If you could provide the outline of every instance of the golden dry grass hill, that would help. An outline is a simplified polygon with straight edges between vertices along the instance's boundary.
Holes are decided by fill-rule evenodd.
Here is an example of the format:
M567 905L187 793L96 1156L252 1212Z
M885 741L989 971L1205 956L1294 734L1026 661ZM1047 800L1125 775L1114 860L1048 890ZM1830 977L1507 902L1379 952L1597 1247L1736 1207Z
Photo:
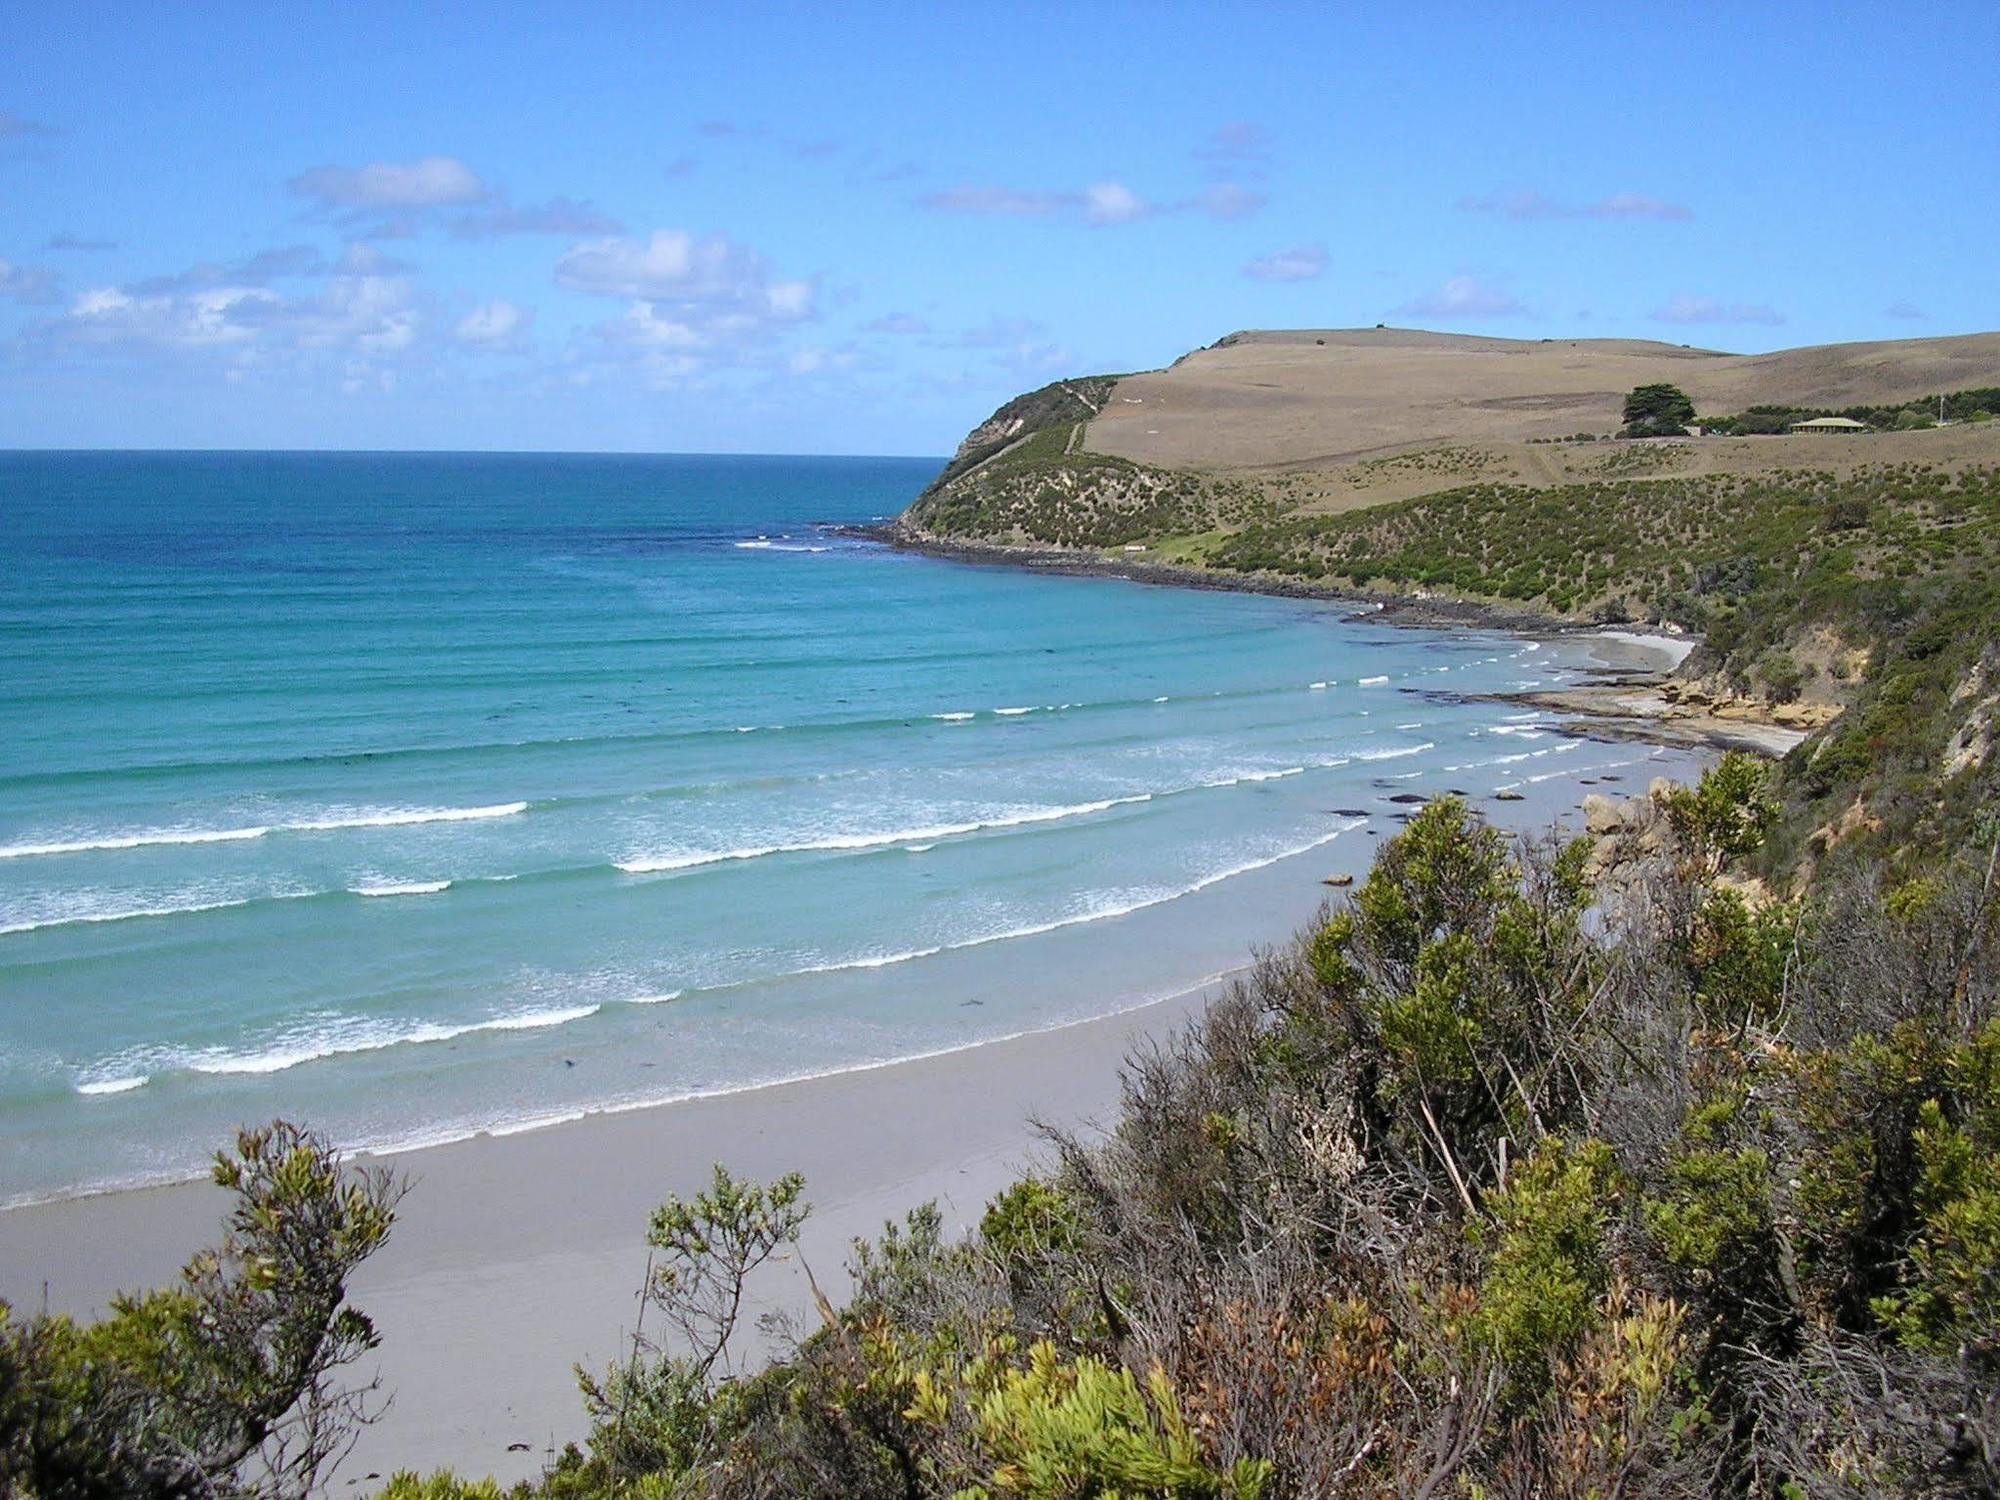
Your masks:
M1607 436L1618 430L1623 397L1637 386L1666 381L1688 392L1702 414L1725 414L1764 404L1819 409L1901 404L1943 392L2000 384L2000 333L1812 347L1745 356L1639 339L1523 340L1380 328L1239 332L1183 357L1167 369L1119 378L1079 446L1093 452L1167 469L1302 478L1291 490L1307 508L1337 508L1402 498L1472 479L1543 484L1602 477L1609 453L1549 443L1581 434ZM1814 435L1699 444L1657 460L1660 472L1693 473L1909 461L1955 463L2000 455L2000 428L1869 434L1860 444Z

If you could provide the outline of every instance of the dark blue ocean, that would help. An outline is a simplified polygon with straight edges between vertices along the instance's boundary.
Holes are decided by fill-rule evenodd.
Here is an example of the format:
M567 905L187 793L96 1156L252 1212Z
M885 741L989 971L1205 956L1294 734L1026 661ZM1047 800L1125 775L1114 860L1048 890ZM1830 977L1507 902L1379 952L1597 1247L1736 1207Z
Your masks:
M287 1114L354 1145L401 1146L907 1057L1136 1005L1229 967L1309 914L1330 871L1361 869L1410 792L1544 787L1560 803L1582 778L1650 775L1647 750L1582 742L1475 694L1568 676L1584 648L1348 622L1334 605L1011 573L907 556L824 529L899 511L938 467L906 460L603 456L7 454L0 466L0 1201L185 1173L236 1123Z

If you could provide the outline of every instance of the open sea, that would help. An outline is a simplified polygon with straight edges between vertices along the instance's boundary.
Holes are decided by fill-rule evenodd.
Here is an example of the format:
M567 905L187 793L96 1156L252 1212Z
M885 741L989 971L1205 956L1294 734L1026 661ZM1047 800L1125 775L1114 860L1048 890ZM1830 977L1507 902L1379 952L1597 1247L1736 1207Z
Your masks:
M190 1174L236 1124L285 1114L358 1146L409 1146L929 1053L1137 1005L1232 967L1311 913L1331 872L1362 870L1413 794L1542 787L1573 803L1576 780L1612 776L1642 788L1662 752L1559 736L1532 714L1472 696L1572 676L1583 646L1385 627L1328 604L1035 576L906 556L823 528L897 512L938 468L929 461L711 457L11 453L0 466L0 1202Z

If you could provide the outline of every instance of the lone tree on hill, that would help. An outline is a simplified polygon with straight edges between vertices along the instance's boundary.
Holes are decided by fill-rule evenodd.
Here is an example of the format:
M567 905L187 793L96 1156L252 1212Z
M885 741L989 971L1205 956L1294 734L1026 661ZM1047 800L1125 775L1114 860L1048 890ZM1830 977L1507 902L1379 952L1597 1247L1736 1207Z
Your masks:
M1623 410L1624 428L1621 435L1635 437L1679 435L1695 416L1695 406L1685 392L1672 384L1660 383L1636 387L1625 400Z

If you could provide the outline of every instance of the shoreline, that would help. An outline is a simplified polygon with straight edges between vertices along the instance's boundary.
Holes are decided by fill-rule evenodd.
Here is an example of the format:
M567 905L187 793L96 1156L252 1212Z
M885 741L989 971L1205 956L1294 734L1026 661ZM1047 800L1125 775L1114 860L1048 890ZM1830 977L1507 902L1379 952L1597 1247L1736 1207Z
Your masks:
M1593 639L1628 648L1639 659L1607 664L1601 681L1584 687L1493 695L1495 699L1587 718L1600 737L1682 748L1696 747L1746 751L1775 760L1786 755L1812 733L1772 717L1725 717L1691 711L1661 690L1702 641L1673 627L1584 622L1497 604L1405 594L1374 594L1266 574L1226 574L1193 566L1111 558L1067 549L949 540L915 534L892 523L827 528L913 554L971 565L1014 569L1052 576L1112 579L1153 586L1303 599L1350 606L1362 617L1411 628L1487 629L1535 639ZM1645 661L1649 654L1667 658L1664 670Z
M1542 612L1489 603L1401 593L1377 594L1270 574L1229 574L1188 565L1147 561L1140 557L1114 558L1067 549L952 540L919 535L890 524L827 526L835 534L873 541L899 551L967 564L1009 568L1048 575L1111 579L1155 586L1313 600L1349 605L1373 618L1418 627L1497 629L1523 635L1551 636L1588 634L1617 627L1570 621Z
M365 1430L335 1485L375 1484L402 1467L427 1472L441 1465L507 1482L529 1477L587 1426L571 1363L599 1366L627 1348L647 1261L646 1218L663 1196L703 1189L713 1161L758 1181L801 1170L814 1211L795 1257L767 1266L750 1287L757 1312L797 1314L813 1305L802 1261L830 1296L844 1296L847 1246L930 1199L939 1202L948 1234L961 1237L1033 1157L1040 1123L1089 1130L1116 1108L1125 1057L1195 1017L1241 968L1117 1012L931 1054L498 1135L484 1134L392 1155L352 1157L391 1166L414 1181L388 1245L354 1277L352 1297L384 1333L377 1355L356 1365L357 1380L378 1376L394 1401L389 1420ZM114 1292L170 1283L188 1254L218 1238L226 1196L205 1180L76 1196L0 1212L0 1267L33 1267L46 1306L86 1316L101 1310ZM33 1286L0 1287L19 1304L31 1304Z

